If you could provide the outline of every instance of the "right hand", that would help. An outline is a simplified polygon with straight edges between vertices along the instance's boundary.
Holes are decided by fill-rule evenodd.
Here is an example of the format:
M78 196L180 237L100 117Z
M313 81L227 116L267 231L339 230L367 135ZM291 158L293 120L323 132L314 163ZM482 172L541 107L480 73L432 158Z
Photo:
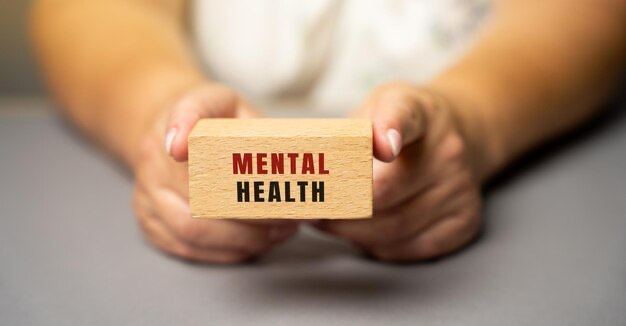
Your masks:
M244 261L266 252L273 247L293 236L297 231L298 226L295 222L286 220L260 220L192 219L189 212L187 158L188 135L199 119L224 117L235 118L251 118L259 115L254 109L232 90L219 84L207 84L188 91L171 102L149 127L140 143L139 155L134 166L136 181L134 196L134 208L136 216L148 240L163 251L176 256L195 261L215 263L235 263Z

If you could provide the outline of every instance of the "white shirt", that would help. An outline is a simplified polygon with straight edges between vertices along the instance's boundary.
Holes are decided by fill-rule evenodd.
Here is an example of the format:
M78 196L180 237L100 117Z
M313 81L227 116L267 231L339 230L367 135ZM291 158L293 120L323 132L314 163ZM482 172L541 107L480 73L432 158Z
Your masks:
M423 84L451 64L469 47L488 12L490 0L257 0L198 0L194 2L193 15L194 36L199 53L210 75L249 96L259 98L308 97L318 108L351 111L376 86L388 81L401 80Z

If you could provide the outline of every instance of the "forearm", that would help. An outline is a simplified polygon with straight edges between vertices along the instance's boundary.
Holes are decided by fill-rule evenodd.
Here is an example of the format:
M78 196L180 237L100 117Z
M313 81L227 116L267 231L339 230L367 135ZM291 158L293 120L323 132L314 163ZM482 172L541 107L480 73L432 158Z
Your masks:
M65 1L39 0L33 12L32 28L36 45L50 88L70 118L84 130L129 164L135 160L137 143L146 126L169 98L191 85L201 83L202 77L194 63L186 42L182 17L184 1L74 0Z
M622 2L606 0L556 1L523 0L519 1L503 1L496 4L493 19L476 45L459 63L433 81L431 86L454 101L453 107L459 108L458 114L477 150L480 177L484 179L496 172L514 158L542 140L564 131L580 122L590 115L611 90L622 71L626 54L626 5Z

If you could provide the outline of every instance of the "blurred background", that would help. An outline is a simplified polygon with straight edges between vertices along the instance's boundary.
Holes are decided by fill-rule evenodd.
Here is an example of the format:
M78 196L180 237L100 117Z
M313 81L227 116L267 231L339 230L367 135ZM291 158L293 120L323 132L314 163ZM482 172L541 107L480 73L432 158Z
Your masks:
M36 70L33 53L28 40L27 21L28 9L32 1L30 0L0 0L0 96L30 96L43 94L43 87Z

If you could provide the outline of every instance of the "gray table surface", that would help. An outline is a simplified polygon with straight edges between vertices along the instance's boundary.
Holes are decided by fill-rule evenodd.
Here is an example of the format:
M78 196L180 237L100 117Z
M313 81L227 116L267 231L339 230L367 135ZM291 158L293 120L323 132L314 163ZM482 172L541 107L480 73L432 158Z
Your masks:
M130 210L132 180L122 169L73 131L39 99L0 99L0 325L218 325L222 324L293 325L626 325L626 114L616 113L572 141L522 167L496 184L487 193L485 232L479 241L461 253L437 262L397 266L368 261L347 245L308 230L254 264L226 267L189 264L163 255L144 242Z

